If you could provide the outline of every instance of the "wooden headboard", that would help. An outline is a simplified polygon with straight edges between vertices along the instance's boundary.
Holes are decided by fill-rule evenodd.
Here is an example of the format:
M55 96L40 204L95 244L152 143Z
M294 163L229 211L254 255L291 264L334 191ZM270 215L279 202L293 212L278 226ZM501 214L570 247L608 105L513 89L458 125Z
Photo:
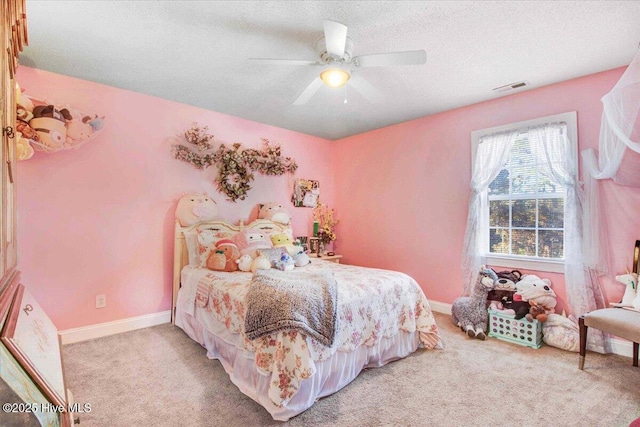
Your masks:
M234 236L240 232L247 229L255 229L260 230L268 234L281 233L279 232L291 233L291 227L265 219L258 219L246 225L241 221L238 225L233 225L223 221L217 220L213 220L199 223L189 226L181 226L180 222L176 219L174 237L174 258L173 281L173 289L171 319L172 323L175 323L175 310L178 292L180 288L181 272L184 267L189 264L189 260L186 242L185 233L194 229L219 231L228 233Z

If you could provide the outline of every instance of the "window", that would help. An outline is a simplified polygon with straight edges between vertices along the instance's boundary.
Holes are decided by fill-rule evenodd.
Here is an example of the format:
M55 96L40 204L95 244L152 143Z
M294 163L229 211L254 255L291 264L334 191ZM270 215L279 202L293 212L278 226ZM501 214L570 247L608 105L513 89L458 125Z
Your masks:
M479 216L479 246L486 263L515 268L528 268L545 271L563 271L565 227L565 204L566 194L564 186L557 181L557 168L552 165L575 164L577 155L576 126L576 113L568 113L474 132L472 134L474 158L478 153L477 147L493 135L500 135L500 139L494 139L492 143L510 145L510 149L502 149L503 157L486 166L495 168L493 179L489 181L487 189L480 194L481 200ZM570 140L572 149L567 149L567 145L558 141L565 136ZM481 160L476 167L485 167ZM545 137L539 137L541 131ZM546 144L545 150L541 144Z

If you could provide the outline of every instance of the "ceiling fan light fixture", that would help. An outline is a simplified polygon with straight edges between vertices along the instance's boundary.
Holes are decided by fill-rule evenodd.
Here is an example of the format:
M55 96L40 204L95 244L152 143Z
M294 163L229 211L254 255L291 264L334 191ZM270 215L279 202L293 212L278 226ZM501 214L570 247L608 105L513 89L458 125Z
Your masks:
M326 85L332 88L338 88L344 86L350 78L350 74L348 71L341 69L328 69L320 72L320 78L324 83Z

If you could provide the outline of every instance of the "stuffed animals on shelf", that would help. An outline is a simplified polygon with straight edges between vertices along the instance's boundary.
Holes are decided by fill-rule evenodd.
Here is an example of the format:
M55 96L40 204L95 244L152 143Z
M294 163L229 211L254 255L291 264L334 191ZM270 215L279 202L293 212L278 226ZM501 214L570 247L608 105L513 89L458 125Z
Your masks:
M179 199L176 209L176 217L182 226L190 226L200 222L211 220L216 218L218 212L216 202L211 198L206 195L188 194Z
M470 296L465 296L457 298L453 303L452 308L452 317L453 323L459 327L470 337L474 337L482 340L486 339L488 315L486 304L487 296L490 290L493 289L494 283L498 278L496 274L492 269L482 266L478 278L477 282Z
M71 108L64 108L47 101L43 101L32 98L22 93L22 89L17 84L16 89L16 129L21 132L23 140L16 140L19 145L18 160L25 160L30 158L33 149L50 153L78 147L93 137L95 133L104 127L104 117L99 117L95 114L91 115ZM29 148L24 147L25 141Z

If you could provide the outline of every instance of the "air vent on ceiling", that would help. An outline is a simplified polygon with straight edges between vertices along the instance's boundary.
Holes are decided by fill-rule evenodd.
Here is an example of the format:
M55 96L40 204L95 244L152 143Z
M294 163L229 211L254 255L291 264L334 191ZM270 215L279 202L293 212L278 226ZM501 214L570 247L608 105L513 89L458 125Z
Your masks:
M511 83L503 86L497 87L491 90L495 93L502 93L522 88L529 85L529 82L525 81L521 81L519 82Z

